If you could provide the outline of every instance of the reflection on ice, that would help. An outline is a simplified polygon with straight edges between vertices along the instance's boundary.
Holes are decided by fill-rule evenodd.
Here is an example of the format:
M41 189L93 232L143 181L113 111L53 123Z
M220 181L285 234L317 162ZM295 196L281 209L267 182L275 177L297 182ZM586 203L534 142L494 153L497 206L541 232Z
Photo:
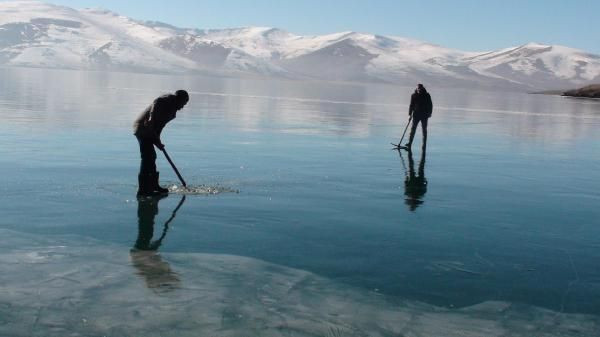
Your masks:
M408 207L410 211L416 211L416 209L424 203L424 197L427 191L427 180L425 176L425 166L426 150L424 147L421 152L421 156L418 168L418 173L415 171L413 155L412 151L408 151L409 170L407 170L402 154L402 150L398 150L405 173L405 179L404 183L405 189L405 203Z
M162 293L174 290L180 287L180 280L177 274L171 268L168 262L164 261L156 251L141 251L133 250L130 252L131 264L137 269L137 274L143 278L147 287L157 293Z
M308 272L267 263L254 259L236 256L203 254L158 254L156 250L142 251L140 256L130 258L127 247L103 245L94 241L71 237L53 239L0 230L4 240L0 249L0 262L4 266L0 278L0 336L92 336L97 335L122 336L396 336L596 336L600 328L600 318L596 316L560 313L529 306L502 302L486 302L470 307L452 310L415 302L404 301L392 303L378 294L342 285ZM177 282L177 286L157 296L154 283ZM137 277L142 272L145 282Z
M160 200L167 196L160 196L138 197L138 235L134 247L130 252L132 264L137 270L137 274L141 276L145 281L148 288L153 290L157 293L173 290L179 288L180 280L177 274L173 272L168 263L163 260L157 252L167 234L170 222L175 218L177 212L181 207L185 201L185 194L181 199L179 203L172 213L171 217L164 223L162 232L155 241L151 241L154 237L154 232L155 218L159 211L158 205Z

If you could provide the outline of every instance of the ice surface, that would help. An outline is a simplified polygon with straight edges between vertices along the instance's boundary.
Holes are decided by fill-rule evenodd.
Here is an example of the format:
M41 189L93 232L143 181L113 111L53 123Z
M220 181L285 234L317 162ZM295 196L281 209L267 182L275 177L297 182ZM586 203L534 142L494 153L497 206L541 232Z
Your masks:
M251 336L564 336L598 336L600 320L597 316L559 313L535 307L503 302L487 302L461 309L446 309L412 301L390 302L380 294L352 288L302 270L288 268L241 256L202 254L162 254L157 252L131 250L127 247L111 245L79 237L44 237L0 229L3 240L0 249L0 262L4 266L0 278L0 336Z
M217 185L212 186L208 185L188 185L187 187L177 184L168 184L169 193L173 194L192 195L211 195L225 193L239 193L239 190L233 189L225 186Z

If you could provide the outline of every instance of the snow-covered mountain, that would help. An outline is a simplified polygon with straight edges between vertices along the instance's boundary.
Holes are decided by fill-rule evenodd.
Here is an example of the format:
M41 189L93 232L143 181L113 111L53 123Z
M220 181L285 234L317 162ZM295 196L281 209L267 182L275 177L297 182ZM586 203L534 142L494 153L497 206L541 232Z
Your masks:
M106 10L90 9L79 10L33 1L0 2L0 65L81 69L179 73L191 72L248 76L273 76L298 79L315 79L345 81L380 81L412 85L417 82L446 86L535 89L566 88L600 82L600 56L561 46L531 44L488 52L464 52L405 38L348 32L317 36L299 36L279 29L258 27L215 30L185 29L158 22L141 22Z

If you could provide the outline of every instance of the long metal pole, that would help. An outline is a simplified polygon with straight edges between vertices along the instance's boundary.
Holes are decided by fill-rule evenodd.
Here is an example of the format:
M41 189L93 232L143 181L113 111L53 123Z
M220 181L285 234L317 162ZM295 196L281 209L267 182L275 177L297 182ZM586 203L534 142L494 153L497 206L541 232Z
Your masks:
M398 144L399 148L400 147L402 146L402 142L404 138L408 128L412 119L412 114L409 118L409 119L404 131L399 143Z
M174 170L176 174L181 182L183 186L187 188L187 184L186 183L171 159L166 150L164 148L160 150L164 153L164 154L166 158Z

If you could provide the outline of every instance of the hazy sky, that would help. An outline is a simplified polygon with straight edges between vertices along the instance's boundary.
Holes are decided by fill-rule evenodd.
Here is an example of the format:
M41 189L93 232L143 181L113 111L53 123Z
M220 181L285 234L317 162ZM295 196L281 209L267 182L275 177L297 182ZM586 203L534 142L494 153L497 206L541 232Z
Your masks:
M225 28L245 26L263 26L278 27L297 34L320 34L351 30L386 35L395 35L413 38L453 48L472 51L484 51L534 42L565 45L600 54L600 0L430 0L424 1L382 0L219 0L150 0L138 1L116 0L56 0L48 2L77 8L92 7L103 7L137 19L162 21L178 26L201 28Z

